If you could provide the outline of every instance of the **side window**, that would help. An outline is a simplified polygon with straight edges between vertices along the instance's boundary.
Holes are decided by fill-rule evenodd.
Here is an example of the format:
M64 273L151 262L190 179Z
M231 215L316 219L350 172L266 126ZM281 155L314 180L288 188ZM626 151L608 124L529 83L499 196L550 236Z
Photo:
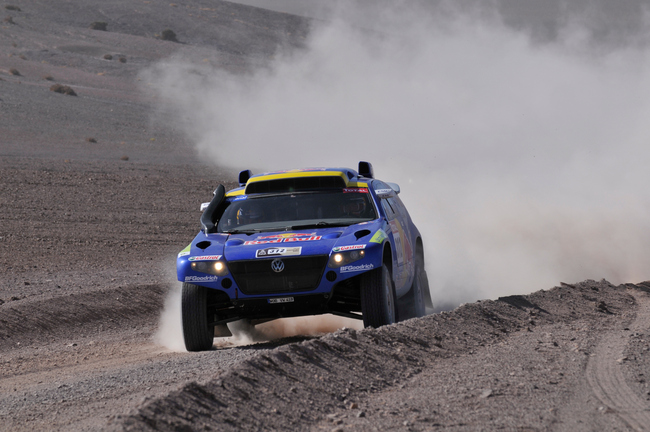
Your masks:
M395 217L395 212L393 208L390 204L388 199L382 199L381 202L382 208L383 208L388 220L393 220Z
M401 201L398 196L396 196L387 199L393 210L402 217L405 217L406 211L405 207Z

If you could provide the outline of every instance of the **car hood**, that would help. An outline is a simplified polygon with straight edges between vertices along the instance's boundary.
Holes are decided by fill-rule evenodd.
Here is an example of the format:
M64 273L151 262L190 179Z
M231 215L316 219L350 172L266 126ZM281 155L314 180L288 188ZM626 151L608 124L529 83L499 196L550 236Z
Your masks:
M227 261L245 260L259 258L270 258L276 256L328 255L336 247L354 246L368 243L374 233L379 227L379 223L375 221L344 227L337 227L313 229L307 229L289 232L285 231L269 232L263 232L249 235L245 234L229 234L223 245L223 254Z

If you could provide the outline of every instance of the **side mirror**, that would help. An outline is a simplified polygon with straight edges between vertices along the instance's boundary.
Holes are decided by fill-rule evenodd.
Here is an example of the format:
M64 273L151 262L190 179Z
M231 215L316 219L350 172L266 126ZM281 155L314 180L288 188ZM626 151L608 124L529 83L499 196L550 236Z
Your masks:
M386 184L390 186L395 192L397 194L401 193L400 192L400 186L398 184L394 183L386 182Z

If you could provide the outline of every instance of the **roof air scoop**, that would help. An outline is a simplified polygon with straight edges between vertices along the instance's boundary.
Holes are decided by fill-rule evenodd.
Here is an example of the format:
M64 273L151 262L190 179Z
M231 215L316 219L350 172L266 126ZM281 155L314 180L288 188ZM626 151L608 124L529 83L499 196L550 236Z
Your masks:
M249 179L253 174L252 174L251 170L244 170L239 173L238 181L239 183L240 188L241 187L245 186Z
M201 217L201 223L203 231L207 234L211 233L216 232L216 228L215 223L217 222L216 217L216 210L219 205L223 200L225 196L225 188L223 185L219 185L214 191L213 198L209 204L205 209Z
M374 171L371 163L363 161L360 161L358 165L358 171L361 176L368 178L374 178Z

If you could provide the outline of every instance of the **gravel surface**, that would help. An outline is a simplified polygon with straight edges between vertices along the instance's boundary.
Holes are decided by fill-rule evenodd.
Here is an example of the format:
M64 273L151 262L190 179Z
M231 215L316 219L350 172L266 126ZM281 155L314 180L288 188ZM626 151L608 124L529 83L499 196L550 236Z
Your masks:
M451 312L437 314L378 329L344 330L316 339L281 347L252 357L205 384L190 383L177 392L146 404L116 425L116 429L139 430L277 430L290 429L313 430L520 430L644 430L650 423L647 393L629 387L622 377L633 367L621 355L631 336L631 328L647 327L650 316L649 285L614 286L605 281L586 281L572 286L557 287L525 296L514 296L464 305ZM647 354L636 358L637 363L647 362Z
M310 26L306 19L214 0L115 2L16 0L0 26L0 353L0 430L326 430L330 431L411 430L646 430L650 429L650 282L614 286L605 280L564 284L531 294L465 304L453 310L373 330L343 329L323 336L306 334L253 344L219 343L210 352L190 353L170 350L160 339L161 315L176 289L174 257L199 230L199 203L208 201L217 183L234 186L235 173L205 164L194 152L191 141L158 115L157 98L143 89L138 73L153 62L179 53L239 73L264 64L279 49L299 49ZM77 97L49 91L54 82L72 87ZM160 40L164 29L174 30L179 42ZM107 32L88 28L94 21L107 22Z

